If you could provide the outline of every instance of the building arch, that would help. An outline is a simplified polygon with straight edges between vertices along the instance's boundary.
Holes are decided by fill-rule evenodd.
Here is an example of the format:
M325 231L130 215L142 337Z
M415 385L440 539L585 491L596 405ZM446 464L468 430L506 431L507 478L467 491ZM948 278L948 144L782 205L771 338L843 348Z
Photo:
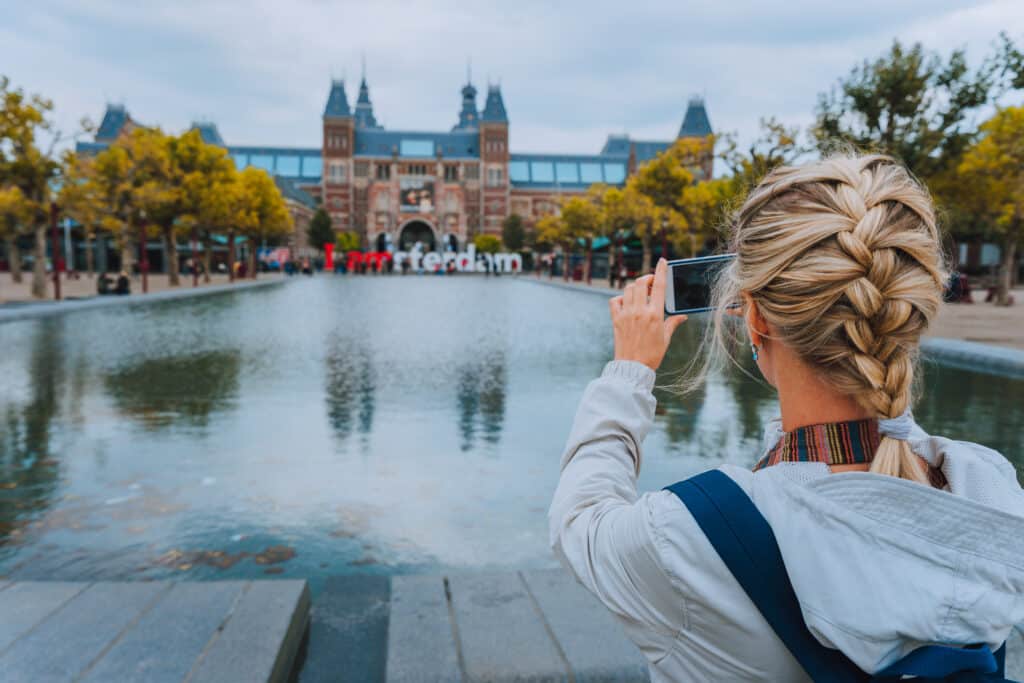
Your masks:
M423 252L436 251L440 243L435 226L421 218L415 218L407 221L400 226L398 232L398 248L402 251L411 251L417 242L422 242Z

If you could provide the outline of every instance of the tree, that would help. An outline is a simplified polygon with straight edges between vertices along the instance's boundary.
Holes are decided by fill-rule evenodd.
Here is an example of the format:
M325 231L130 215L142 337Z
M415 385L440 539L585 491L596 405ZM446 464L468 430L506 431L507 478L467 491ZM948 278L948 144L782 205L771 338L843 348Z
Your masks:
M558 245L562 243L562 234L563 228L559 214L552 213L541 216L537 221L535 225L536 240L538 245ZM553 260L549 272L549 279L553 279L554 264Z
M574 245L580 240L584 242L585 256L583 270L583 281L591 283L591 273L593 240L601 234L603 225L599 209L590 199L583 197L572 197L563 203L561 210L561 223L563 227L563 238L568 245Z
M309 243L315 248L322 251L325 245L334 243L335 239L335 235L332 226L330 216L324 208L320 206L315 213L308 228L308 235Z
M1024 106L1003 109L981 126L982 137L966 152L956 174L961 178L964 201L988 220L992 231L999 236L1002 248L1002 259L997 295L997 305L1010 304L1009 291L1012 285L1018 247L1024 231Z
M16 187L23 197L22 206L27 212L27 223L34 237L31 294L37 298L46 298L46 244L45 235L50 203L52 199L51 184L58 174L59 166L53 152L62 137L58 134L52 135L48 148L43 150L40 136L52 130L52 122L47 118L53 107L52 102L37 95L27 96L21 89L12 89L7 77L0 77L0 188L7 192Z
M917 176L927 180L956 165L971 140L973 131L967 120L970 115L989 101L995 73L994 63L990 60L973 72L968 69L964 50L955 50L945 61L936 54L926 52L919 43L906 48L897 39L886 54L872 62L866 61L856 67L829 93L819 95L816 124L812 132L821 151L829 151L837 140L892 155L901 160Z
M501 249L501 242L499 238L493 235L487 234L479 234L473 237L473 242L476 249L479 253L493 254L498 253Z
M31 209L20 188L13 186L5 188L0 186L0 238L4 239L11 274L13 282L18 283L22 282L20 251L18 247L17 240L25 226L31 219L32 215Z
M86 242L85 252L87 273L91 277L94 272L94 263L92 243L98 230L104 225L105 209L100 189L96 181L94 157L82 157L72 153L67 153L62 160L62 182L57 201L65 215L75 220L82 228Z
M353 231L339 231L337 235L335 243L337 250L341 253L358 250L361 245L361 240L359 234Z
M256 251L258 242L283 237L291 231L293 226L292 219L279 189L267 172L261 169L251 166L239 172L239 181L241 188L241 200L238 207L236 223L243 235L247 237L249 243L248 266L251 277L256 278Z
M745 152L740 150L734 136L726 136L721 157L731 172L731 180L734 194L744 194L754 187L767 173L780 166L791 165L809 150L798 143L800 132L798 127L788 127L773 117L759 120L760 133Z
M185 187L188 198L187 203L193 219L192 223L204 246L204 281L209 283L212 265L213 237L214 233L227 233L233 231L241 197L241 186L235 164L223 149L213 146L208 146L211 148L204 173L193 176L186 183Z
M525 241L525 230L522 219L518 214L513 213L504 219L502 226L502 240L506 248L512 251L518 251L523 248Z

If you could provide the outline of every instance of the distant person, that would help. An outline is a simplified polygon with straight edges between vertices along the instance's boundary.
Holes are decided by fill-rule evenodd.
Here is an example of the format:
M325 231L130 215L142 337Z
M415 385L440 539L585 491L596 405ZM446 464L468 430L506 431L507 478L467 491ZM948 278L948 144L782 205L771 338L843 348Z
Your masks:
M616 359L585 389L561 462L561 474L549 513L551 543L564 566L607 607L646 657L653 681L837 681L900 680L913 673L922 681L1002 681L999 650L1024 617L1024 497L1013 465L991 448L926 434L910 412L920 339L940 309L947 277L932 203L926 190L889 156L838 156L772 171L755 187L733 219L729 251L736 254L715 283L704 372L679 388L693 391L729 348L725 327L734 302L742 305L734 321L749 342L751 360L778 394L782 418L769 422L761 450L738 457L733 451L738 432L706 457L757 460L752 469L729 463L657 492L637 491L642 444L655 419L659 399L652 392L673 332L686 316L665 317L666 261L609 301Z
M117 279L114 293L118 295L126 295L130 294L130 282L127 271L122 270Z
M102 272L97 280L97 292L100 296L113 294L112 287L114 283L113 280L107 272Z
M625 286L628 277L628 270L624 262L622 262L619 268L618 275L618 288L622 290Z

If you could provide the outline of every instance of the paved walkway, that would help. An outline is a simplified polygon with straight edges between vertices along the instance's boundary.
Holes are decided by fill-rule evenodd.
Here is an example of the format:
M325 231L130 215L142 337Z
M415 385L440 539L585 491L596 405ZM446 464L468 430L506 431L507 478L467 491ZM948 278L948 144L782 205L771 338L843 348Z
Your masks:
M24 272L22 283L14 283L9 272L1 272L0 277L0 304L35 303L46 301L53 301L54 293L52 274L48 275L46 287L46 299L36 299L31 294L31 272ZM62 299L71 300L97 297L97 276L90 277L80 272L78 279L68 279L66 275L61 278L61 287ZM170 290L175 291L193 288L191 275L181 275L179 287L170 287L169 276L160 272L148 276L148 289L150 294ZM231 283L226 274L215 273L211 275L211 283L205 283L203 277L199 277L199 287L221 286ZM136 275L131 277L131 292L138 295L142 292L141 276ZM277 274L261 274L260 278L277 276ZM111 277L116 281L117 273L110 273ZM249 282L249 278L237 282Z
M26 681L211 682L242 681L281 683L289 680L309 621L310 595L304 580L278 580L274 581L168 582L109 582L87 583L51 582L0 582L0 681Z
M216 280L211 284L194 288L190 286L175 288L166 287L158 291L151 290L148 294L138 293L124 296L110 295L58 301L49 300L45 301L36 300L26 303L11 303L0 305L0 323L23 319L63 314L103 307L126 306L240 291L277 285L287 281L287 277L277 274L266 274L257 279L239 280L233 283L224 280Z

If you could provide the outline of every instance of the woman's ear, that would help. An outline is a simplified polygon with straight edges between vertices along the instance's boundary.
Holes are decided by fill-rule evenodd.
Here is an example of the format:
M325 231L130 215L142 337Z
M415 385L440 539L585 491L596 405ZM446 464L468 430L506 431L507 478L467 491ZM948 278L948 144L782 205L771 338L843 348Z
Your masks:
M766 320L761 313L757 304L751 295L744 291L742 295L744 303L744 315L751 343L761 347L763 342L763 338L768 336L769 328Z

